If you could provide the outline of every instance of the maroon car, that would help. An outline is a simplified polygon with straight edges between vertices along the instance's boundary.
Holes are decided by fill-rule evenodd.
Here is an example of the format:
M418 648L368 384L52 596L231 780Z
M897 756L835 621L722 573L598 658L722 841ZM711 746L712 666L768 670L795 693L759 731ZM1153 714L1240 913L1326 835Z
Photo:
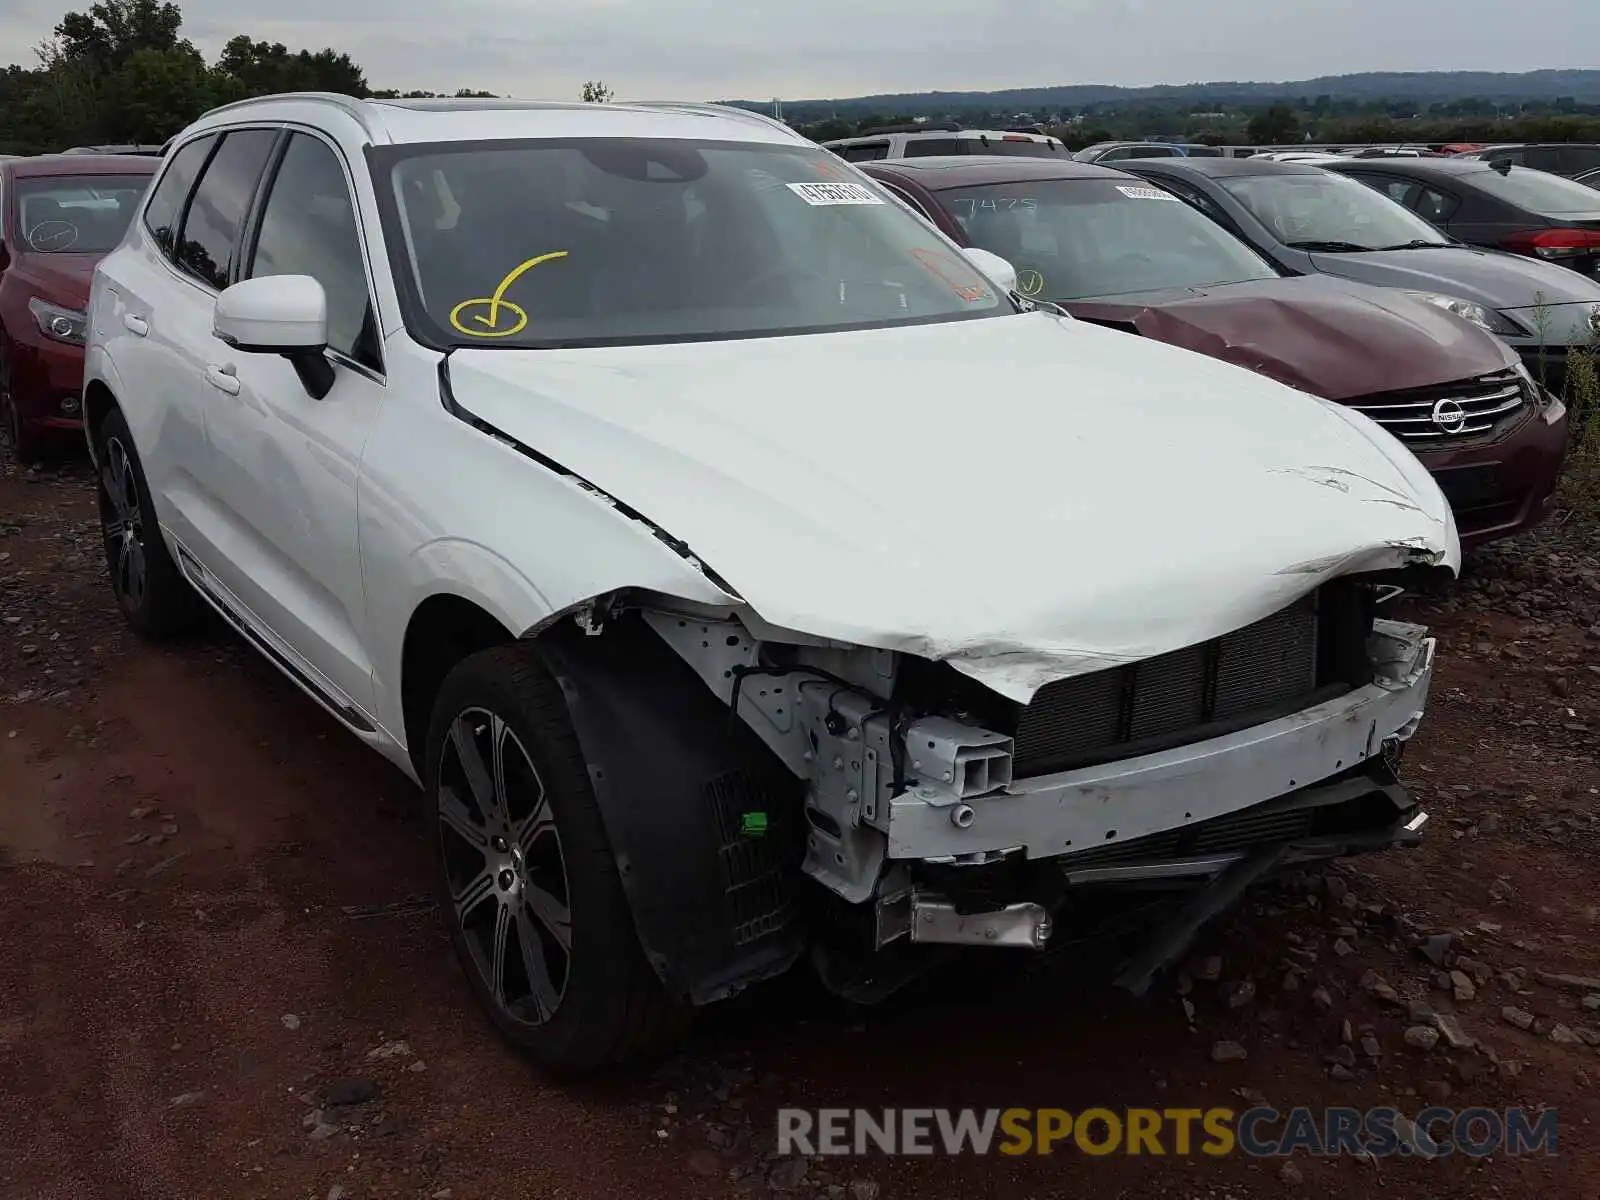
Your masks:
M1023 295L1053 302L1077 317L1167 342L1241 365L1309 393L1361 410L1408 445L1433 474L1453 507L1463 545L1479 544L1537 523L1557 483L1566 444L1567 410L1530 377L1514 351L1490 332L1431 300L1328 276L1286 277L1245 243L1163 189L1115 169L1070 161L931 157L860 164L863 170L961 244L994 252L1012 263Z
M35 459L49 441L75 432L81 444L81 401L86 307L93 270L99 259L120 241L159 161L153 157L75 154L16 158L0 161L0 436L9 440L19 460Z

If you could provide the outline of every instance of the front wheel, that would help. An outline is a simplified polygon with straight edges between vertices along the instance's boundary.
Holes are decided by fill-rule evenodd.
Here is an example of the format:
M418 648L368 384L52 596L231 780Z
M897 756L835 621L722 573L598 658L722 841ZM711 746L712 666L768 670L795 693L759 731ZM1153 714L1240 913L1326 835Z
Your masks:
M475 995L500 1035L552 1074L574 1076L633 1058L674 1041L687 1022L687 1008L669 997L643 955L583 757L561 690L527 645L488 649L466 659L450 673L434 706L427 745L427 780L435 816L439 898L454 946Z

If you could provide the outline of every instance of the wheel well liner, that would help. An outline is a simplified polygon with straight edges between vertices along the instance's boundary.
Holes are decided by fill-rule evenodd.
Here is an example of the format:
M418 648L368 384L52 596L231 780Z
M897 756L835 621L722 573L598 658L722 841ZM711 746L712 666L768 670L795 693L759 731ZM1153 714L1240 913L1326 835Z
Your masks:
M630 615L608 623L602 635L587 638L575 629L554 629L538 641L539 652L564 692L644 952L668 991L698 1004L710 1003L790 968L804 949L794 890L803 853L802 783L708 690L698 676L638 617Z
M446 676L456 664L469 655L489 647L514 641L515 637L495 617L471 601L453 594L441 593L426 598L412 614L403 639L401 665L401 701L407 749L419 779L424 776L427 731L433 703Z

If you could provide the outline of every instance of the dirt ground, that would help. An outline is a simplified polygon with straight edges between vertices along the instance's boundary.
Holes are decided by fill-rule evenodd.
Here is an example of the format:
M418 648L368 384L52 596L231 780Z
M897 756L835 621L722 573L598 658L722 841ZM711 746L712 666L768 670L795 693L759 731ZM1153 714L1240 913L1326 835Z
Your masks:
M1562 525L1488 559L1452 599L1422 608L1443 642L1432 707L1405 770L1432 815L1424 846L1255 894L1199 946L1189 974L1143 1003L1120 996L1071 955L1023 981L936 985L866 1014L824 1000L798 975L705 1014L680 1055L628 1077L563 1090L505 1052L476 1012L427 898L429 860L411 787L225 632L161 653L126 636L108 595L86 468L72 464L28 473L0 463L0 1196L7 1200L260 1197L504 1199L568 1197L1009 1197L1499 1196L1592 1198L1600 1194L1595 987L1553 976L1600 977L1600 784L1594 731L1600 721L1600 578L1587 533ZM1411 1112L1446 1097L1456 1107L1554 1106L1559 1114L1558 1156L1379 1160L1086 1156L1069 1149L1047 1158L776 1160L773 1110L782 1105L1152 1107L1394 1105ZM1414 1048L1431 1009L1457 1016L1469 1048Z

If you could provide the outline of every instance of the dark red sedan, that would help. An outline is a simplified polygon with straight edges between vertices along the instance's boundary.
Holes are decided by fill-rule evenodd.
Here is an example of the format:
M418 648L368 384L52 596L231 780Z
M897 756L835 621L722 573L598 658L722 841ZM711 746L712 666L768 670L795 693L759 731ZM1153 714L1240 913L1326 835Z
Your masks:
M1286 277L1251 247L1171 193L1134 175L1090 164L1044 160L931 157L860 164L863 170L961 244L997 253L1016 269L1021 294L1060 305L1072 315L1231 361L1311 394L1358 409L1395 435L1430 469L1452 506L1463 545L1479 544L1520 530L1540 520L1557 483L1566 445L1567 409L1531 378L1515 352L1491 332L1448 309L1448 297L1422 297L1327 276Z
M93 271L99 260L119 243L160 160L154 157L76 154L22 157L0 161L0 438L8 439L18 460L34 460L53 439L65 444L73 433L81 446L81 398L87 301Z

